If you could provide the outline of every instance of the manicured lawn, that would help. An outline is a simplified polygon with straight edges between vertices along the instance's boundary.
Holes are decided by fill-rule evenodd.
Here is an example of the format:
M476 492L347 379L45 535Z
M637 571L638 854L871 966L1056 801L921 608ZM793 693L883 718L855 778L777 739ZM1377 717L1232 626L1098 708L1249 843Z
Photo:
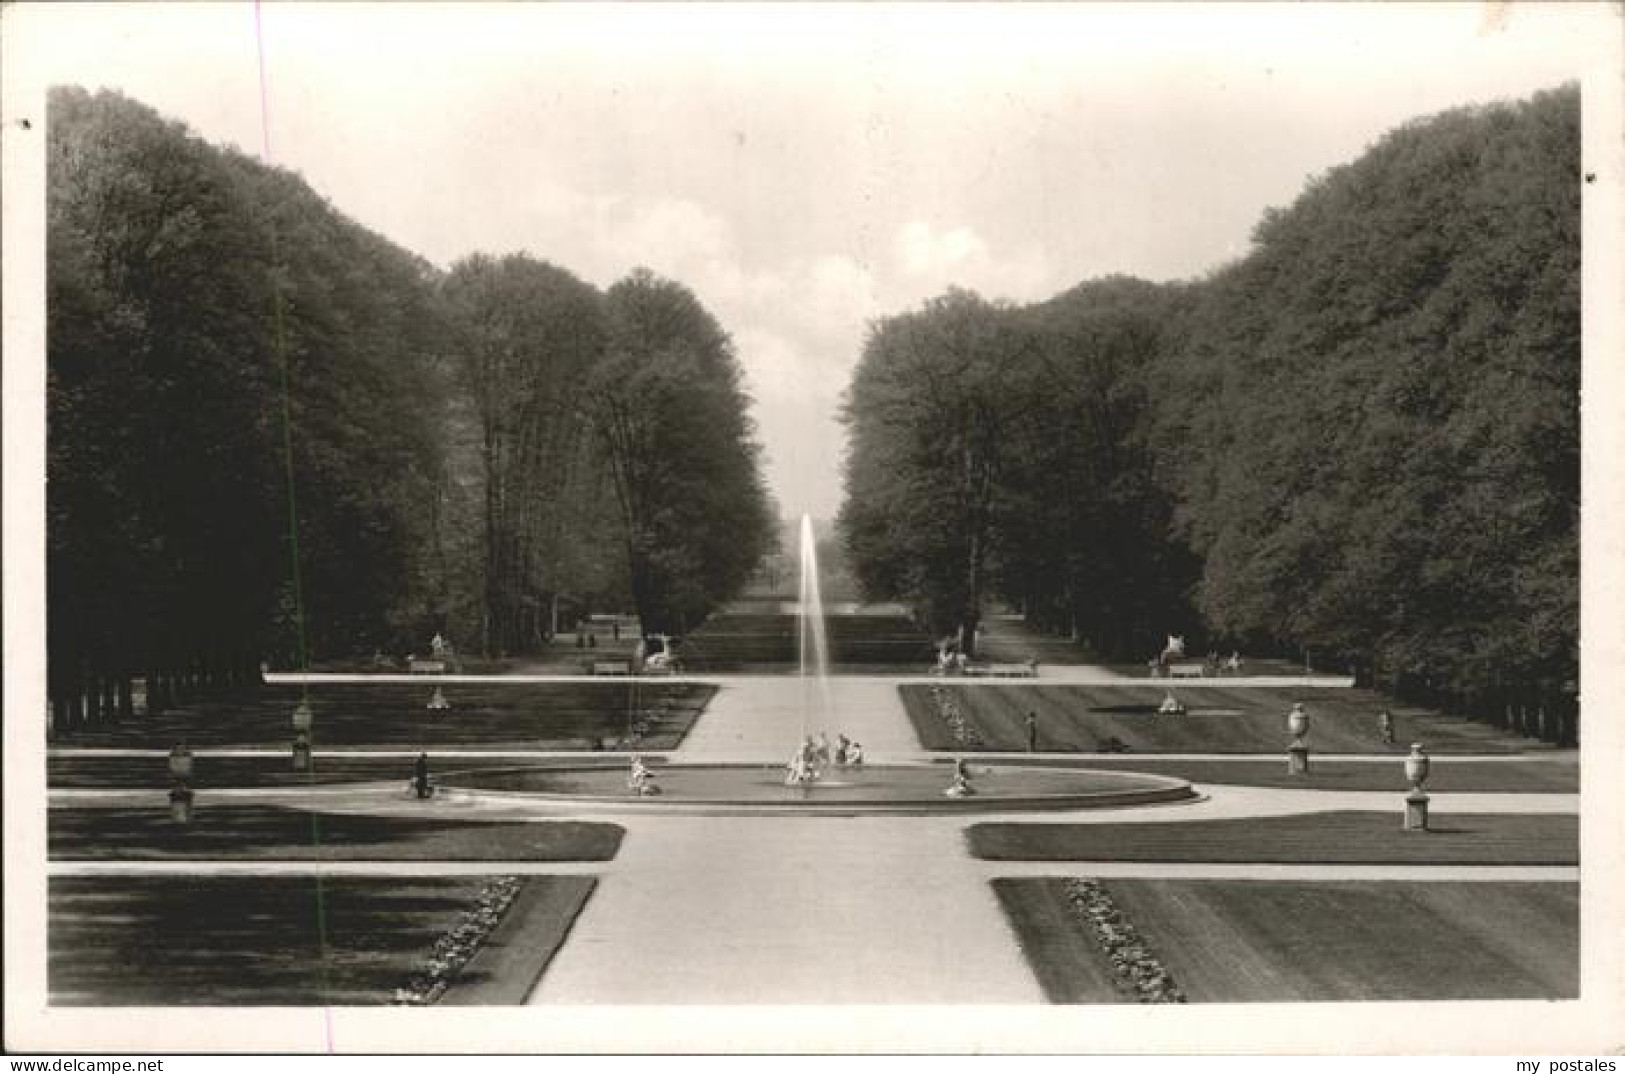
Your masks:
M942 684L980 734L981 749L1015 751L1026 749L1025 713L1037 714L1040 751L1099 751L1117 742L1134 754L1165 752L1216 753L1275 753L1287 748L1286 714L1294 701L1303 701L1312 718L1308 744L1315 753L1389 753L1402 757L1411 741L1425 742L1433 753L1506 753L1540 745L1463 718L1397 705L1372 691L1343 688L1249 687L1204 686L1172 689L1192 712L1175 718L1153 714L1166 693L1164 685L1098 686L989 683L967 686L949 681ZM961 749L937 712L928 685L899 686L905 708L923 744L929 749ZM1386 704L1396 717L1396 744L1382 744L1376 718Z
M479 894L484 878L183 877L57 877L49 883L49 988L52 1005L142 1006L153 1005L261 1006L382 1004L390 1001L396 988L405 987L421 960ZM525 880L526 897L554 903L573 916L593 883L589 877L536 877Z
M1579 885L1566 883L1348 881L1344 882L1108 880L1104 886L1192 1002L1551 999L1575 998L1579 987ZM1081 920L1066 920L1061 878L1001 879L994 884L1030 962L1052 1002L1099 1002L1103 974L1091 935Z
M565 821L523 823L325 813L258 805L204 804L189 825L176 825L162 808L51 807L48 814L49 855L56 860L105 859L153 860L186 859L310 860L597 861L613 859L625 830L614 824Z
M381 757L341 754L317 755L309 772L294 772L288 752L277 752L252 757L195 755L192 786L198 789L233 787L280 787L335 784L350 782L397 781L404 787L413 775L415 755ZM48 757L48 781L51 788L167 788L170 784L167 756L108 756L93 752ZM443 772L536 765L536 758L498 753L452 757L441 756L430 750L431 773L437 777ZM604 753L602 762L625 768L627 757ZM588 763L595 758L583 756L577 763Z
M421 684L321 683L309 687L309 700L314 713L313 740L318 749L376 746L433 750L436 746L493 749L591 749L598 741L613 747L622 740L635 717L654 712L661 718L635 746L643 750L675 749L716 691L714 686L683 681L652 683L630 679L597 682L440 684L453 709L440 714L425 708L437 683L427 676ZM59 739L63 745L168 748L183 740L193 747L239 745L288 748L292 739L291 714L301 698L301 687L281 683L190 704L165 713L75 730Z
M701 628L685 638L678 654L690 672L790 669L798 665L799 616L778 610L776 602L764 605L738 606L712 615ZM872 608L869 613L856 615L830 615L825 618L831 667L876 671L882 669L917 673L931 667L935 654L931 641L906 615L880 613Z
M1119 996L1113 984L1113 970L1100 943L1082 922L1074 916L1059 880L996 878L991 883L1016 933L1019 946L1051 1003L1117 1003Z
M1085 824L991 823L973 825L966 834L974 856L995 860L1340 864L1572 865L1578 863L1578 817L1571 815L1495 814L1434 815L1430 832L1403 832L1401 809L1391 812L1331 812L1289 816L1161 823L1155 822Z
M1000 760L998 764L1073 764L1094 769L1135 771L1179 777L1196 784L1219 784L1292 789L1405 792L1409 788L1400 760L1378 763L1314 757L1308 776L1289 775L1284 754L1280 760L1205 758L1198 760L1170 760L1151 755L1060 761L1018 757ZM1453 762L1448 756L1435 760L1427 786L1429 792L1579 793L1578 754L1568 753L1497 762Z
M532 878L524 887L498 926L462 970L440 1001L441 1005L463 1006L522 1005L563 943L597 883L589 877ZM546 879L547 883L535 883L535 879Z

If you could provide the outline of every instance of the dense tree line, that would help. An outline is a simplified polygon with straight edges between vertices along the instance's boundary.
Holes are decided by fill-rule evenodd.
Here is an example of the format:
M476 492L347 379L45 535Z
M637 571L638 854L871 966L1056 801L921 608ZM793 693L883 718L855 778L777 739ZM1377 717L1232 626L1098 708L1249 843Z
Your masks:
M1460 701L1530 695L1552 702L1578 675L1579 92L1570 86L1520 102L1462 109L1404 125L1352 162L1313 179L1292 206L1265 214L1247 256L1197 281L1157 285L1119 278L1092 281L1040 305L1012 310L959 292L875 324L851 386L845 414L852 436L841 530L868 591L912 600L932 626L969 632L977 617L976 579L1044 625L1076 634L1112 656L1152 654L1165 633L1189 629L1196 643L1290 652L1402 688L1426 687Z
M1291 207L1260 222L1251 255L1197 287L1177 343L1157 366L1169 389L1158 415L1158 442L1181 462L1171 470L1182 532L1205 564L1196 602L1215 630L1314 649L1386 682L1413 683L1468 700L1512 685L1549 694L1577 678L1580 340L1579 91L1566 87L1522 103L1456 110L1395 130L1358 160L1316 179Z
M424 519L412 507L429 501L436 467L431 356L441 344L427 265L338 216L294 176L203 145L148 109L115 95L60 89L50 99L48 230L48 617L51 693L63 723L130 706L130 678L145 676L151 702L208 679L244 679L267 654L291 662L347 639L373 644L414 604L415 552L424 545Z
M543 637L561 598L571 611L634 606L653 629L691 626L742 582L770 540L769 514L737 359L725 334L684 287L639 271L603 293L559 268L525 256L471 256L444 273L338 213L295 175L192 137L185 128L118 94L59 88L49 98L47 297L47 546L50 691L59 726L131 709L131 680L144 677L152 705L207 681L249 681L264 658L285 666L374 650L409 651L438 629L492 653L521 651Z

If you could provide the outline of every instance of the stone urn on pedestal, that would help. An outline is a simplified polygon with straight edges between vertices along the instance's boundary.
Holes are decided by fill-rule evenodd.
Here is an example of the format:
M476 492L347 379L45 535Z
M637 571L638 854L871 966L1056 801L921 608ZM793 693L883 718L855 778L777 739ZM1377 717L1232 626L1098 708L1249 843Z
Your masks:
M302 699L293 712L291 721L294 732L292 751L293 770L303 772L311 769L312 757L311 729L313 725L314 713L307 699Z
M193 756L183 742L173 747L168 760L168 766L172 781L172 788L168 795L171 820L184 824L191 822L194 805L194 793L190 787L193 770Z
M1406 778L1411 785L1406 801L1404 829L1408 831L1417 830L1428 831L1429 797L1423 788L1430 771L1430 760L1422 743L1413 743L1404 763Z
M1294 738L1288 750L1289 775L1307 775L1309 771L1309 748L1306 741L1306 737L1310 722L1309 714L1305 711L1302 702L1296 702L1288 716L1288 729Z

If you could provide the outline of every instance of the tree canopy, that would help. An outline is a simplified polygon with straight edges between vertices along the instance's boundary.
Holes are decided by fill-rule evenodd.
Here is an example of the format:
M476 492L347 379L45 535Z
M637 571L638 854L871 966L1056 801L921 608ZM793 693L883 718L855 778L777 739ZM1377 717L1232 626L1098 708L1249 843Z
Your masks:
M436 629L478 639L487 652L519 652L541 641L559 599L575 612L634 604L651 630L690 628L742 583L769 542L770 516L738 360L724 331L685 287L638 271L605 292L531 255L471 255L445 273L339 214L296 175L206 143L121 94L61 88L49 97L47 318L48 627L53 697L72 707L98 709L114 691L127 708L131 676L190 678L205 671L247 678L262 658L294 664L382 648L410 652Z
M1521 102L1461 109L1404 125L1353 162L1314 178L1293 205L1265 213L1246 257L1197 281L1157 285L1118 277L1092 281L1020 311L957 292L876 324L852 381L846 411L851 437L841 529L859 578L871 595L910 599L938 629L977 622L981 580L1043 625L1072 632L1108 654L1148 653L1164 632L1190 628L1202 642L1321 653L1323 659L1466 692L1497 682L1563 683L1578 675L1579 92L1568 86Z
M255 663L265 653L377 643L417 597L412 557L425 532L422 515L437 464L430 359L440 341L427 264L341 217L293 176L205 144L143 106L115 94L63 89L50 97L47 300L49 630L54 672L73 675L87 663L106 675L153 667ZM304 601L296 601L291 565L298 562Z

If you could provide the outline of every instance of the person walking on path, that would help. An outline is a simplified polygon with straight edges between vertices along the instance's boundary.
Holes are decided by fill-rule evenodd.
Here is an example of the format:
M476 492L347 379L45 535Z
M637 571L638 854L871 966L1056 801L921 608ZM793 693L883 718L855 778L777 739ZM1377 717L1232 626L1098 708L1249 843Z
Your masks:
M1038 733L1036 711L1028 710L1025 717L1026 744L1027 752L1031 753L1036 752Z

